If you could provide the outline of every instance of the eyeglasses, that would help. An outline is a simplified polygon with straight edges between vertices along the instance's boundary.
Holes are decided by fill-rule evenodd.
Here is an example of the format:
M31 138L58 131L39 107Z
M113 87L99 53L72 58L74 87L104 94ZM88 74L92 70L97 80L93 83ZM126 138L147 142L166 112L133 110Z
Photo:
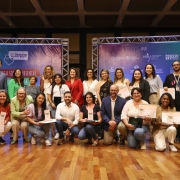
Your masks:
M26 93L17 93L20 95L24 95Z
M173 66L179 66L180 64L173 64Z

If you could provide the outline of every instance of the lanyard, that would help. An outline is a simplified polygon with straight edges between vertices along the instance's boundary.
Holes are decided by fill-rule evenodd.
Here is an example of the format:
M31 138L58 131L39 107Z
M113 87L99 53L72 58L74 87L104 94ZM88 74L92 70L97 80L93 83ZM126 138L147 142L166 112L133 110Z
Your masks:
M180 75L176 75L174 73L174 77L177 85L178 85L180 77ZM178 78L176 77L178 76Z

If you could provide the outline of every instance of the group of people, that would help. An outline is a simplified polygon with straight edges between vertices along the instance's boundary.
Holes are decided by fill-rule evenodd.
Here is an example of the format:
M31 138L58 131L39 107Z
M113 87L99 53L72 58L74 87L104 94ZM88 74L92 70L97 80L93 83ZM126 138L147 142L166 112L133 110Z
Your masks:
M120 145L125 145L125 140L127 139L128 146L132 148L137 148L146 149L146 132L149 131L154 140L156 150L161 151L166 150L166 137L169 142L169 147L171 151L178 151L174 145L175 140L180 141L180 133L179 126L175 123L171 125L162 122L162 112L175 111L180 111L180 63L178 60L173 62L172 66L175 73L167 75L164 84L159 75L156 74L153 64L147 64L144 71L145 75L144 79L141 69L135 69L133 73L131 83L125 76L122 68L116 68L114 75L114 83L110 78L108 69L102 69L100 73L100 80L96 80L95 72L90 68L86 70L83 83L77 76L77 72L75 68L69 69L69 78L65 81L60 73L55 73L54 69L51 65L47 65L40 80L40 87L36 85L37 77L33 76L29 78L30 84L24 88L24 77L21 69L16 69L13 74L13 78L7 84L5 74L0 72L0 104L0 112L5 112L6 116L4 120L4 132L0 133L0 144L6 143L2 137L9 131L13 134L13 138L10 144L16 144L18 141L18 134L19 128L22 129L24 141L33 144L37 144L37 138L42 138L47 146L51 144L49 137L49 132L51 128L54 133L54 139L56 139L58 144L63 144L67 139L72 142L74 141L74 136L76 136L81 140L87 139L87 143L98 146L98 133L103 130L104 139L103 142L107 146L120 139ZM157 105L156 118L142 117L139 116L139 105L144 105L149 104ZM58 120L53 124L42 124L41 122L45 117L45 110L50 110L52 119ZM120 90L126 87L131 91L128 97L122 97ZM136 126L130 123L133 118L139 118L142 122L142 126ZM168 88L175 88L175 101L168 92ZM162 87L166 92L158 99L157 93ZM31 135L31 139L28 138L28 131Z

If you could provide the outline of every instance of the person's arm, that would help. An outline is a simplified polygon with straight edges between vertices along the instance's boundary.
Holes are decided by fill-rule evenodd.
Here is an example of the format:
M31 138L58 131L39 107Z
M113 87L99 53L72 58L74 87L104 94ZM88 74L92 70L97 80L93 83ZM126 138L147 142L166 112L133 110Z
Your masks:
M101 107L102 103L100 96L100 82L97 83L97 89L96 87L97 91L97 97L99 104L100 108Z
M106 121L104 122L109 123L110 119L111 121L110 116L109 118L106 112L105 103L103 99L101 107L101 112L103 121ZM109 106L108 104L109 108L112 108ZM107 104L106 103L106 105L107 105Z
M40 83L40 89L43 93L44 89L44 76L41 76Z
M157 77L158 88L161 89L163 88L163 83L160 76L158 74Z
M126 78L125 81L126 84L129 88L130 83L129 79Z
M76 96L75 101L78 101L79 102L82 97L83 93L83 85L81 79L77 79L79 92L78 93ZM76 104L77 104L77 103L76 102Z
M14 91L15 87L13 86L15 86L15 82L14 79L11 79L8 84L8 94L10 99L14 97Z
M149 83L145 80L143 80L144 88L143 87L143 92L144 100L148 102L149 102L150 88L150 87Z
M9 120L10 122L10 104L8 104L6 108L7 108L6 111L6 116L4 121L4 125L6 125Z
M80 117L79 107L77 105L76 107L75 114L75 118L72 124L75 125L77 125L79 121Z

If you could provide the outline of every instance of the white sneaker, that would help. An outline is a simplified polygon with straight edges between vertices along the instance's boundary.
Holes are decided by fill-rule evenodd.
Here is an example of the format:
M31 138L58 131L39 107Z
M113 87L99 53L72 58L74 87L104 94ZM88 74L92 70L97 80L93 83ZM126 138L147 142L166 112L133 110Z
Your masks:
M51 146L51 142L47 139L45 141L46 146Z
M169 145L170 150L173 152L177 152L177 148L173 145Z
M31 144L35 145L36 144L36 140L33 135L31 138Z
M59 133L56 133L54 137L55 140L58 140L59 138Z

